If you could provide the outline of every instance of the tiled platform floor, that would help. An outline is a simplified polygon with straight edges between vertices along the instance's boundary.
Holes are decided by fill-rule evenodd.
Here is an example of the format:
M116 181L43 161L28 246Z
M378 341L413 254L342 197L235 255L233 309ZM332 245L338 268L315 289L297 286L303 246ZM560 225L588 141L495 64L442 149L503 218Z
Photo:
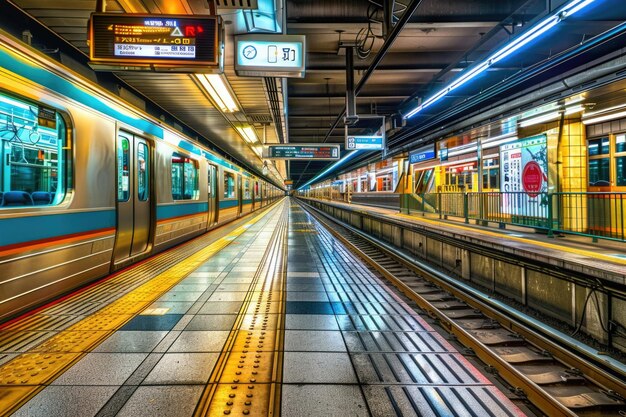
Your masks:
M281 416L431 416L476 415L509 416L522 415L515 406L408 306L392 292L354 256L322 229L292 201L284 200L289 206L289 232L287 238L286 306L281 411ZM175 417L192 415L249 291L254 291L253 278L283 210L278 209L254 225L138 315L84 356L16 412L14 416L80 417L91 416ZM269 316L268 324L279 323L278 317Z

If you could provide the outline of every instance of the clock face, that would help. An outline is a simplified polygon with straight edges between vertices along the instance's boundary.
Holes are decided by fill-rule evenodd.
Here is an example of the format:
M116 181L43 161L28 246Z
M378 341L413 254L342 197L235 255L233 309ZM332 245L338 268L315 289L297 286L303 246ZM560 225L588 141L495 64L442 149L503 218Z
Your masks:
M251 45L248 45L244 47L243 52L244 57L248 59L253 59L256 57L257 53L257 51L255 47Z

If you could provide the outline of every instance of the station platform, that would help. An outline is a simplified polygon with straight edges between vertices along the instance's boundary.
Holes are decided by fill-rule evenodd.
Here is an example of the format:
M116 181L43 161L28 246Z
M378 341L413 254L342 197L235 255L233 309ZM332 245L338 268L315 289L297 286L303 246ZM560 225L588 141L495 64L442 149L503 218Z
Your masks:
M317 200L340 208L387 219L461 242L465 242L491 249L522 259L537 261L552 266L556 269L575 272L589 277L601 279L619 285L626 285L626 247L625 243L599 239L596 243L591 238L575 235L561 235L549 237L545 234L535 232L532 228L509 226L505 229L473 224L465 224L459 221L442 219L429 215L403 214L394 209L357 204L349 204L341 201Z
M200 416L204 415L299 416L442 416L452 415L505 416L525 415L511 400L358 259L328 233L292 199L286 199L228 229L213 232L140 263L0 327L0 416Z

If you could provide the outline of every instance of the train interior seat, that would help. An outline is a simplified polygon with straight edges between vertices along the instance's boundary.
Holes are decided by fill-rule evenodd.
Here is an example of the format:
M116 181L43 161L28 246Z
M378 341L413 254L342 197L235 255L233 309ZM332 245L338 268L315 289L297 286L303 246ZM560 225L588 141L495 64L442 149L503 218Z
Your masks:
M31 195L34 205L47 205L51 204L52 200L52 198L51 193L44 191L36 191L38 192L33 192Z
M29 206L34 204L32 199L29 193L22 191L9 191L4 193L2 201L2 206Z

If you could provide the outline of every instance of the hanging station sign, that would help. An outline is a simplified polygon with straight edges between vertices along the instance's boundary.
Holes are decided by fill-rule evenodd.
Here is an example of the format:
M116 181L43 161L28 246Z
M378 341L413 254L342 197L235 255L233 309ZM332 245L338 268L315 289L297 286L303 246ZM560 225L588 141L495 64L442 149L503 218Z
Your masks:
M385 149L385 117L376 115L359 115L358 119L353 124L345 126L345 144L346 150L356 150L379 151Z
M300 160L338 160L340 157L340 149L339 145L300 144L296 145L267 145L264 151L264 158L269 159Z
M303 78L305 73L305 35L250 34L235 37L235 71L238 76L268 77L282 77Z
M221 26L219 17L204 15L149 15L106 13L92 13L89 23L90 66L95 69L153 70L189 72L214 72L220 69L221 50L219 36Z

